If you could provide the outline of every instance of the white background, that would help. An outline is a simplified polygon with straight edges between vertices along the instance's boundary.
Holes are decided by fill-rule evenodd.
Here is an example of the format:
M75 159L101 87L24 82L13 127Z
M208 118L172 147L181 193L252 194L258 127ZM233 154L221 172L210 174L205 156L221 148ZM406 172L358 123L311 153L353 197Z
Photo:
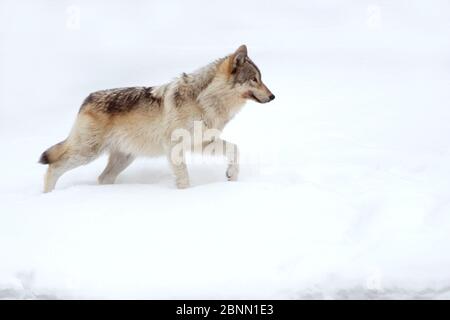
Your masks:
M131 1L23 1L0 0L0 298L395 298L450 298L450 1ZM223 137L240 145L243 160L240 181L231 184L225 180L225 161L193 162L189 167L193 187L177 191L165 159L140 159L124 172L113 186L97 186L96 179L106 162L106 157L63 175L54 193L41 194L45 167L36 163L41 152L67 136L83 99L92 91L123 86L148 86L166 83L182 72L189 72L231 52L245 42L250 56L262 70L263 80L277 97L272 103L261 105L250 102L225 130Z

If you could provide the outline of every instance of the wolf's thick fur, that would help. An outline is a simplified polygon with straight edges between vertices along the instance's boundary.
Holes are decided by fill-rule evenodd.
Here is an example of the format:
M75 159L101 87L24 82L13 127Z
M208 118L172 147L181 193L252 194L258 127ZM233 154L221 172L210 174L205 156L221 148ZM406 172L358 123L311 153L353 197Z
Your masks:
M109 152L109 162L98 180L102 184L113 183L118 175L138 156L155 156L166 155L176 177L176 183L179 188L189 187L189 179L185 162L177 163L169 156L174 144L171 140L171 135L174 130L182 128L192 132L194 121L200 121L205 129L216 129L221 131L227 123L242 107L248 98L261 103L269 102L275 97L262 82L260 72L256 65L248 58L246 45L242 45L232 54L216 61L191 74L183 74L172 82L158 87L136 87L105 90L92 93L86 98L81 107L75 123L67 139L51 147L41 155L40 163L49 165L45 178L45 193L53 190L59 177L68 170L90 162L105 152ZM225 144L225 150L235 150L224 154L228 159L228 168L226 174L229 180L236 180L239 171L237 149L236 145L220 139L202 141L202 145L215 144Z

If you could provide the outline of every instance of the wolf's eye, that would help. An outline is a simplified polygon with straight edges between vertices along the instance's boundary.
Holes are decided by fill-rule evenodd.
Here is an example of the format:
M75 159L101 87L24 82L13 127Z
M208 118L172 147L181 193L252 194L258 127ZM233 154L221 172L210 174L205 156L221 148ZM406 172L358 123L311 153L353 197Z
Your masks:
M255 77L253 77L251 81L257 83L257 78Z

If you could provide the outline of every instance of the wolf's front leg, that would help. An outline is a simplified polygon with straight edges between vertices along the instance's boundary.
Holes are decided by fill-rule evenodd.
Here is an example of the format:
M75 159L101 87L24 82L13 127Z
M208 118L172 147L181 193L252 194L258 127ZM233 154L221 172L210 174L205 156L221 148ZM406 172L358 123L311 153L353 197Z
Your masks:
M189 177L185 160L185 155L184 150L176 150L175 148L171 148L168 154L168 160L175 177L176 181L176 185L178 189L184 189L190 187Z
M225 156L227 160L228 166L226 172L226 176L229 181L236 181L238 177L239 171L239 151L237 145L222 139L215 139L206 145L204 149L204 154L221 154Z
M239 151L237 145L233 143L227 142L225 140L225 152L228 163L227 172L226 170L226 175L229 181L236 181L238 177L239 171Z

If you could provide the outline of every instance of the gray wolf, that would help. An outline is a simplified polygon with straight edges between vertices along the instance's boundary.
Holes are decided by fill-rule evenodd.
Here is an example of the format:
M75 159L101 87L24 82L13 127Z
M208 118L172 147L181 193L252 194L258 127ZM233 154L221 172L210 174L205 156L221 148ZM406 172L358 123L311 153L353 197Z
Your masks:
M241 109L248 99L261 103L267 103L275 97L262 81L260 70L248 56L247 47L243 44L233 53L215 61L193 73L188 74L184 73L173 81L164 85L151 87L135 87L104 90L91 93L82 104L74 124L67 138L46 150L41 156L39 162L48 165L44 183L44 192L49 192L53 190L58 179L69 170L89 163L104 153L109 153L109 159L106 167L97 180L102 184L112 184L118 175L138 156L166 156L173 171L178 188L189 188L189 178L183 152L181 161L173 159L171 152L176 144L171 137L174 130L181 128L189 132L193 132L194 122L200 122L203 128L222 131L225 126ZM236 181L239 170L237 145L216 137L209 139L201 139L201 146L225 146L223 154L229 163L226 172L227 180Z

